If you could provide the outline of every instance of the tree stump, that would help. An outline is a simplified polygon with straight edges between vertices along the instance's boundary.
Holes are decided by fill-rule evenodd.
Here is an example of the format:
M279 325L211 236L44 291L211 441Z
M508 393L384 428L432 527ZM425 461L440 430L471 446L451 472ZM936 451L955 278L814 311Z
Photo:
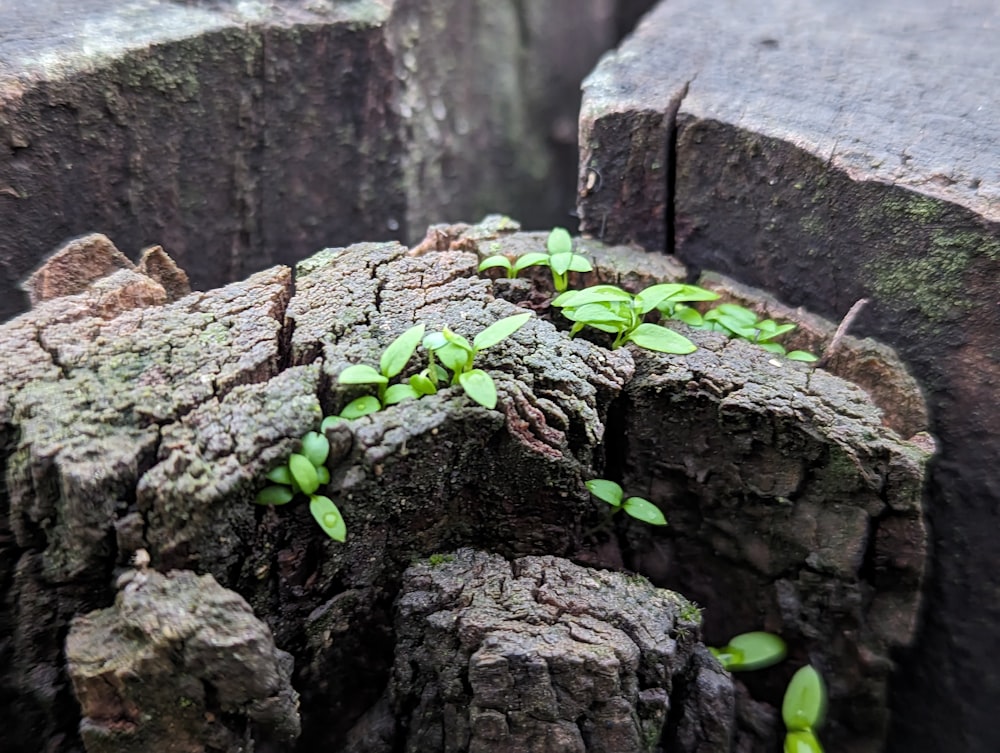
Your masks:
M923 386L930 402L931 427L942 447L929 489L936 557L921 638L904 663L889 704L898 711L890 751L928 753L956 748L984 751L1000 750L1000 735L989 710L1000 705L1000 662L993 637L1000 615L995 514L1000 497L993 470L1000 462L1000 425L995 386L1000 378L1000 311L995 300L1000 271L1000 105L991 92L1000 73L996 50L997 4L983 0L967 0L947 7L932 2L831 3L776 0L736 7L726 2L662 2L616 52L606 57L586 81L581 120L580 212L584 231L613 243L635 240L650 250L672 250L693 267L712 269L837 321L861 297L871 300L854 329L894 346Z
M919 503L926 452L892 432L862 389L712 333L689 333L700 349L688 357L600 347L536 316L503 343L479 353L477 365L494 375L500 399L496 411L477 406L457 386L330 428L327 495L336 500L349 526L346 544L327 539L301 501L273 509L250 504L268 472L299 447L300 437L360 393L336 378L351 363L377 364L383 348L417 321L472 337L493 321L525 310L493 294L513 287L475 275L480 256L540 249L545 236L519 233L511 220L495 218L482 225L435 228L416 252L390 242L324 250L292 270L278 266L223 288L169 302L162 286L137 272L123 270L74 295L43 301L32 311L0 327L0 423L4 485L0 506L0 583L3 589L0 695L13 750L32 750L41 739L54 751L74 751L78 713L66 683L63 637L72 618L113 603L113 576L139 548L149 551L152 568L196 571L241 594L295 660L294 685L302 700L302 749L341 745L350 727L381 698L393 659L392 609L406 568L416 559L468 545L509 557L554 554L605 567L631 562L657 578L704 592L708 577L721 596L701 599L736 632L756 613L767 629L786 634L797 660L815 662L831 683L830 745L843 750L874 750L882 741L885 714L858 715L847 700L857 692L867 699L885 694L892 647L907 645L918 606L926 543ZM606 517L584 488L584 481L601 476L622 479L677 517L662 533L622 520L596 539L584 535ZM635 287L684 274L676 261L581 241L597 270L579 282L616 281ZM160 288L162 302L151 307L127 290ZM773 685L763 688L760 702L774 705ZM697 561L707 563L701 578L688 578Z
M239 595L220 587L210 575L199 577L188 571L172 571L165 576L141 566L121 577L115 606L74 618L66 640L67 670L82 711L80 734L87 751L119 753L155 750L168 753L196 750L244 750L259 742L291 746L299 734L298 696L290 685L293 657L275 647L268 627L254 616L248 604Z

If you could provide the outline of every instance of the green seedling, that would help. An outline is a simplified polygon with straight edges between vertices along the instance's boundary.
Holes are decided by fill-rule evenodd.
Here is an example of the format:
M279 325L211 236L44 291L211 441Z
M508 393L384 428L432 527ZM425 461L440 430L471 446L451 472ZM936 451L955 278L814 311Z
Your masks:
M552 273L554 290L558 293L562 293L568 289L568 272L592 272L592 267L587 259L573 252L571 235L563 228L553 228L547 240L547 248L549 255L548 265Z
M747 671L769 667L781 661L787 653L786 645L779 636L765 632L757 631L741 634L731 639L727 645L721 648L709 647L709 650L727 671Z
M378 369L366 364L355 364L344 369L338 376L338 383L348 385L374 385L377 389L377 396L368 395L357 398L346 405L338 417L331 417L334 421L338 418L353 419L375 412L385 407L410 399L418 398L423 394L432 394L417 389L412 382L406 383L389 384L390 380L400 374L406 366L423 338L425 328L425 324L418 324L398 336L382 353Z
M695 328L722 332L731 337L739 338L758 345L765 350L782 355L791 360L806 362L814 362L818 360L816 356L806 351L798 350L787 352L784 346L774 340L794 330L797 325L790 323L780 324L771 319L760 320L753 311L737 304L725 303L711 309L702 316L695 309L685 308L673 312L671 316L680 320Z
M589 327L616 335L611 349L620 347L629 341L640 347L660 352L683 355L693 352L697 349L692 342L678 333L661 325L644 322L645 316L678 292L680 285L667 283L652 286L634 295L616 286L610 285L598 285L579 290L565 292L555 298L551 305L562 309L563 315L574 323L570 332L571 338L585 327Z
M617 483L603 479L594 479L586 482L586 486L592 495L610 505L613 509L612 515L621 510L625 511L629 516L652 525L668 525L660 509L644 498L634 496L623 499L624 495L622 487Z
M822 725L826 708L826 690L821 675L811 666L807 665L799 669L791 679L785 693L782 706L782 715L787 731L784 743L784 753L823 753L823 748L815 734L815 730Z
M693 285L678 283L666 283L672 291L655 307L666 317L689 323L691 319L701 320L699 312L686 304L693 302L713 301L721 297L718 293Z
M531 252L516 258L513 262L507 257L502 255L494 255L486 258L479 264L478 271L483 271L490 268L501 268L505 270L507 279L514 279L523 270L532 266L549 266L549 253Z
M550 233L547 240L547 253L533 252L520 256L512 262L508 257L501 255L493 255L483 260L478 267L479 271L498 267L504 269L509 280L515 278L518 273L531 266L548 266L552 274L554 288L558 294L568 289L568 272L590 272L593 268L587 259L573 252L571 236L567 230L556 227Z
M445 327L442 331L429 333L423 340L424 347L430 354L429 368L419 376L436 390L438 382L446 380L447 375L442 366L452 371L451 384L459 384L473 401L489 409L495 408L497 401L496 387L492 377L486 372L473 366L478 353L504 340L523 326L532 316L531 312L512 316L499 320L480 332L471 343L464 337Z
M784 753L823 753L823 748L814 732L822 725L826 708L826 690L821 676L811 665L800 668L793 676L783 698L782 715L787 731L784 743ZM787 652L786 645L780 637L770 633L758 631L742 634L732 638L726 646L720 649L709 647L710 652L728 671L746 671L768 667L782 660Z
M265 477L273 483L257 493L255 500L258 504L273 506L286 504L294 499L296 495L302 494L309 498L311 513L318 524L329 537L342 543L346 538L346 524L336 505L328 497L318 494L319 487L329 483L330 475L325 463L329 453L329 442L323 434L309 431L302 439L301 453L291 453L287 463L271 470Z

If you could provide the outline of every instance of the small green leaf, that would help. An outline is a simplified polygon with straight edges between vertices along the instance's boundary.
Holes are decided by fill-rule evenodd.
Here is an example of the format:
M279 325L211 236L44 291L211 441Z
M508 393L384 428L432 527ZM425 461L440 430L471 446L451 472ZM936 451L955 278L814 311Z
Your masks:
M594 271L590 262L584 257L577 254L573 254L569 264L568 271L583 273Z
M743 660L742 653L728 645L720 649L712 647L708 647L713 656L717 659L724 669L730 670L733 665L737 664Z
M807 730L791 731L785 737L783 749L785 753L824 753L824 749L812 731Z
M519 272L531 266L548 265L549 261L549 255L544 253L536 252L530 252L517 258L513 267L515 273Z
M271 485L266 487L256 494L255 501L257 504L268 505L280 505L285 504L293 499L294 494L288 486Z
M336 505L327 497L319 495L310 495L310 511L314 518L327 535L335 541L342 542L346 541L346 524Z
M324 433L331 427L343 420L344 420L342 416L326 416L321 423L320 431Z
M697 348L692 342L678 333L659 325L648 323L641 324L626 337L626 341L630 341L641 347L659 352L682 355L694 352Z
M386 349L383 353L380 360L380 371L385 377L391 378L399 374L406 366L423 337L425 327L423 323L410 328L396 338Z
M341 412L340 417L347 419L355 419L376 412L381 409L381 405L377 398L373 396L364 396L356 399L347 404Z
M667 525L667 522L659 508L644 498L636 497L630 497L624 501L622 506L627 514L636 519L652 525Z
M268 472L265 477L269 480L278 484L282 484L290 486L292 482L291 472L286 464L275 468Z
M742 659L738 664L734 664L727 668L735 671L746 671L764 668L777 663L784 659L787 652L785 642L778 636L764 631L754 631L733 637L726 648L742 654Z
M338 382L342 384L388 384L388 378L369 365L363 364L357 364L348 367L341 372L338 376Z
M547 249L550 255L555 255L572 252L572 237L566 229L559 227L555 227L550 233L547 239Z
M575 290L568 290L553 298L549 305L557 308L572 305L571 303L576 296L583 291Z
M791 360L803 362L815 362L819 360L817 356L809 352L800 350L794 350L785 354L785 357Z
M756 344L765 351L781 355L785 355L785 348L780 343L770 342L757 342Z
M320 485L327 485L330 481L330 474L328 469L324 466L320 466L316 468L318 480Z
M745 316L729 313L722 311L722 307L718 307L707 312L704 316L705 320L717 325L720 330L727 332L732 336L736 336L746 340L754 340L759 333L756 327L756 319L747 322ZM732 304L723 304L728 307ZM742 308L743 311L753 314ZM734 307L740 309L742 307Z
M476 351L483 350L497 344L511 335L524 325L532 316L530 312L522 314L514 315L498 320L483 330L474 338L473 345Z
M622 332L623 328L619 325L610 324L595 322L585 322L586 325L603 332L615 334Z
M325 462L329 453L329 442L325 435L315 432L309 432L302 437L302 454L316 467L322 466Z
M456 374L461 372L471 363L474 358L474 354L471 349L467 349L456 343L448 342L442 347L436 350L435 354L446 367Z
M393 405L406 400L419 398L420 394L409 384L393 384L387 388L384 397L384 402L385 406Z
M496 407L497 395L495 384L491 376L481 369L473 369L459 375L459 382L469 397L482 406L492 410Z
M677 283L663 283L648 287L639 292L635 297L635 304L640 313L648 313L682 289L682 285Z
M674 303L697 301L705 301L716 300L720 297L719 293L695 285L685 284L680 285L681 290L671 296L670 301Z
M607 332L613 335L621 333L623 327L619 324L605 324L601 322L578 322L581 328L585 325L601 331L602 332Z
M413 375L409 378L409 383L414 392L420 395L431 395L436 394L437 389L433 381L424 372Z
M706 315L706 318L724 318L742 326L753 326L757 321L757 315L752 311L742 306L730 303L725 303L711 309Z
M794 330L797 326L793 323L779 324L770 318L756 323L756 328L761 331L757 338L757 342L762 342L767 340L771 340Z
M782 716L788 731L807 731L817 727L821 724L825 710L826 700L825 687L821 676L812 666L808 665L799 669L793 676L785 692L782 708Z
M435 351L447 344L448 341L443 332L432 332L425 336L423 340L423 344L424 348L431 351Z
M632 303L633 295L615 286L602 284L575 291L570 291L573 295L566 299L566 292L554 299L551 305L556 306L569 306L578 307L586 304L622 301Z
M621 486L613 481L602 479L593 479L586 482L586 486L592 495L605 502L615 507L621 506L623 491Z
M682 322L693 327L699 327L703 325L704 320L701 314L694 308L679 305L672 313L671 318Z
M567 272L572 261L573 254L569 252L551 255L549 261L549 265L555 275L565 275Z
M582 322L586 324L601 323L627 324L628 320L611 309L608 304L594 303L568 309L564 309L563 316L572 321Z
M478 265L478 271L481 272L490 268L501 267L507 270L511 270L511 263L509 259L501 255L495 255L485 259Z
M316 468L305 456L295 453L290 455L288 465L293 479L305 494L311 494L315 492L319 484Z

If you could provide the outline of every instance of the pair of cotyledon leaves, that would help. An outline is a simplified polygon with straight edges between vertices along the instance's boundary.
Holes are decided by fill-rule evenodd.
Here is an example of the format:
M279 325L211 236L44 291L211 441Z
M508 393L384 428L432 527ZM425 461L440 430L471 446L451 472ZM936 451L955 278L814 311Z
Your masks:
M329 483L330 475L325 463L329 453L329 442L323 434L309 431L302 439L302 453L292 453L287 463L271 470L265 477L273 483L259 492L256 498L256 503L268 505L280 505L288 503L300 492L309 498L311 515L330 538L342 542L346 540L346 524L338 508L328 497L316 493L321 485Z

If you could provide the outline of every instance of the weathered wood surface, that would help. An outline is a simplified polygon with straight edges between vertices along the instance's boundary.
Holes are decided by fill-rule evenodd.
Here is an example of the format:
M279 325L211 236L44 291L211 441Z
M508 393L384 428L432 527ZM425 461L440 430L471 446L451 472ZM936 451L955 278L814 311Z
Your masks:
M789 305L803 305L836 320L860 297L871 299L853 331L880 338L897 348L926 390L941 454L934 466L929 511L937 544L928 608L917 649L903 661L890 702L897 713L889 750L926 753L959 748L985 753L1000 748L1000 734L990 711L1000 705L1000 662L995 627L1000 621L1000 550L993 532L1000 496L994 475L1000 461L1000 333L996 290L1000 274L1000 75L1000 7L992 1L836 3L773 0L750 4L673 0L662 3L618 51L604 60L586 82L581 127L580 210L585 231L613 242L635 239L650 249L672 248L686 262L768 290Z
M358 238L413 240L429 223L506 211L542 228L571 211L579 80L616 38L616 0L447 0L237 2L233 0L86 0L82 2L6 0L0 12L0 320L28 307L18 285L47 253L70 237L96 231L108 233L132 259L142 247L161 242L199 289L221 285L276 263L291 264L323 246L351 243Z
M275 647L271 632L239 595L221 587L210 575L198 576L189 571L173 571L165 576L141 564L119 578L119 592L112 606L73 619L66 640L67 670L81 708L80 734L88 753L181 753L198 750L244 750L274 747L290 748L300 733L297 694L291 686L293 656Z
M656 588L634 575L583 568L556 557L523 557L510 562L499 556L465 549L442 557L440 562L415 564L404 573L395 619L396 646L393 670L385 701L397 722L384 739L362 725L351 753L389 753L393 750L467 750L471 753L520 753L524 751L646 753L667 749L680 752L727 753L736 734L732 684L714 661L697 639L697 609L677 594ZM716 679L721 687L717 696L697 694L696 687ZM681 721L664 734L669 716Z
M722 629L768 628L786 636L798 661L815 660L831 682L830 746L839 750L877 750L884 732L884 708L874 705L863 716L847 700L885 695L892 649L908 645L916 619L926 544L919 503L925 453L884 426L877 407L854 385L712 333L690 333L701 347L692 358L603 349L536 317L502 345L482 352L481 365L496 375L501 401L495 412L474 405L456 387L331 429L330 496L339 501L350 531L346 545L327 540L302 502L267 511L250 503L266 472L297 446L298 438L358 393L335 379L350 362L376 363L383 347L417 320L470 335L519 308L493 294L509 287L475 276L480 256L538 250L545 235L513 234L510 220L486 226L436 229L417 256L395 243L370 243L323 251L291 270L278 266L233 285L170 302L160 286L162 305L141 307L156 282L125 269L81 293L47 301L0 328L0 597L0 715L13 751L33 750L39 739L60 753L78 750L75 727L79 712L66 684L62 637L71 618L111 604L113 575L138 548L148 549L154 568L195 570L240 593L273 631L277 646L295 656L294 686L302 696L303 749L339 745L351 727L381 696L393 658L392 607L402 573L414 560L459 546L484 546L508 556L557 553L602 566L636 563L659 578L705 591L705 573L688 580L688 567L704 558L718 593L705 596L719 643ZM677 517L665 531L642 531L640 524L620 519L599 542L583 537L604 515L582 487L586 478L619 475ZM599 266L592 280L634 282L677 278L684 270L666 257L584 243ZM772 710L765 733L746 749L763 752L777 722ZM683 550L686 566L663 570L665 556ZM781 676L774 676L763 699L773 709Z

